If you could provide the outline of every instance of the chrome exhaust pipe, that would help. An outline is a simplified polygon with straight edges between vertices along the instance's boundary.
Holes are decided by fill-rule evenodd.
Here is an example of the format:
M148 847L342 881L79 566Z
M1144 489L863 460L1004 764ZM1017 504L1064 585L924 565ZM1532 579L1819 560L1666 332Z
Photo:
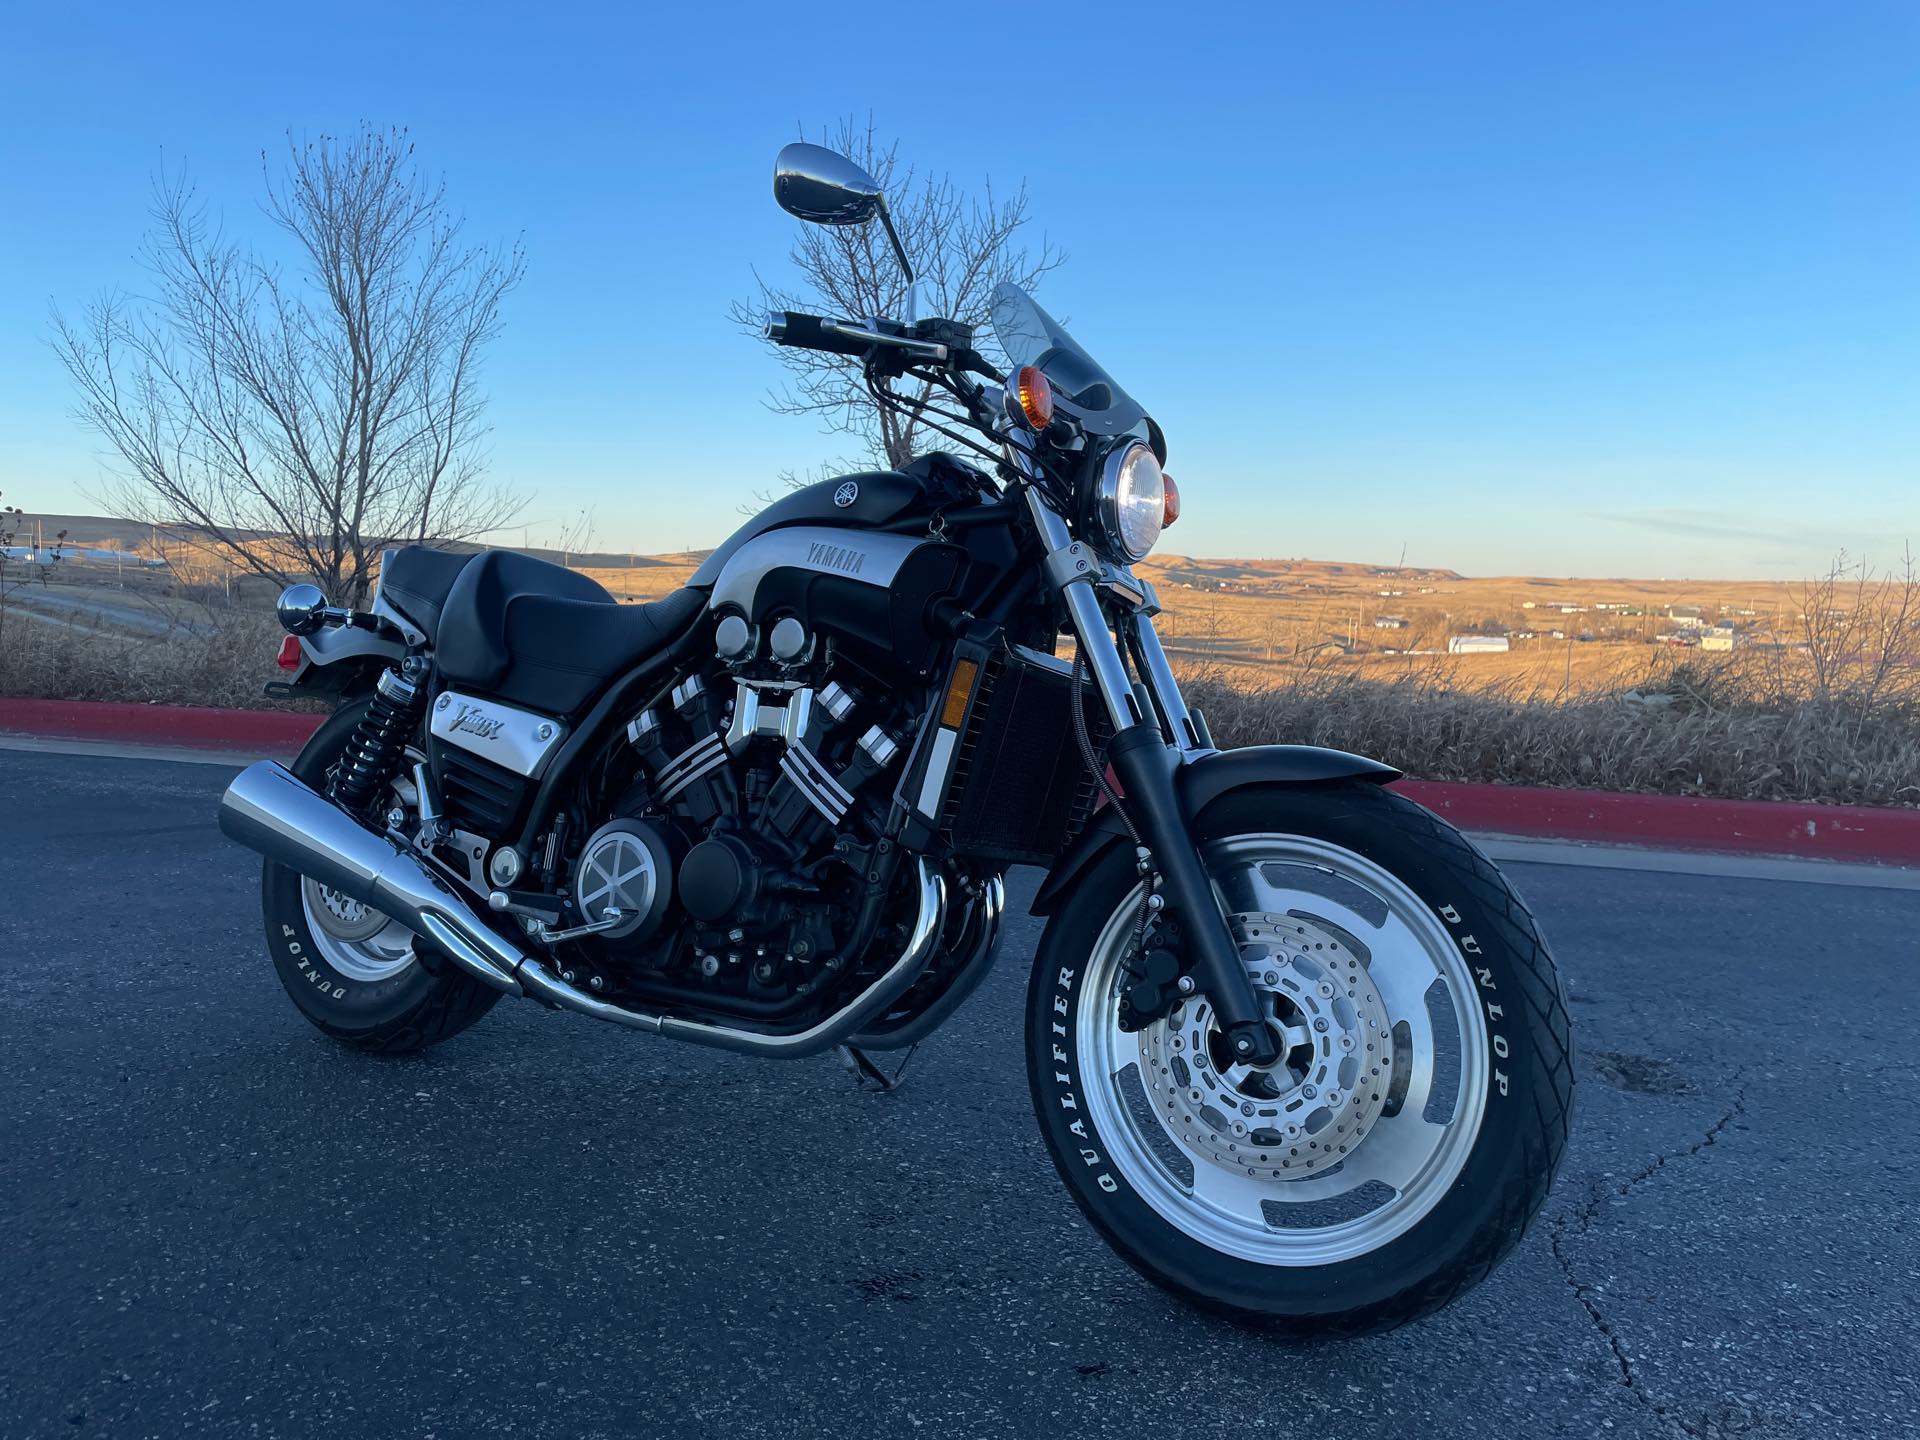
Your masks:
M264 761L249 766L232 781L221 802L218 821L225 836L326 886L383 912L444 950L461 969L492 987L624 1026L716 1048L780 1058L795 1058L823 1052L843 1043L908 989L933 957L944 928L945 880L922 859L915 860L918 904L908 941L896 962L844 1007L802 1032L771 1034L631 1010L577 989L494 930L416 856L386 836L376 834L277 763Z
M517 972L527 995L553 1005L640 1030L711 1047L774 1058L798 1058L824 1052L841 1044L906 991L933 957L945 922L945 886L943 878L919 858L915 863L919 909L901 956L878 978L840 1010L800 1032L771 1034L643 1012L616 1005L581 991L560 979L539 959L528 959Z
M263 761L249 766L232 781L221 802L218 821L225 836L338 892L383 912L442 949L465 973L505 993L523 993L516 972L529 957L487 925L419 859L387 837L374 833L278 763Z

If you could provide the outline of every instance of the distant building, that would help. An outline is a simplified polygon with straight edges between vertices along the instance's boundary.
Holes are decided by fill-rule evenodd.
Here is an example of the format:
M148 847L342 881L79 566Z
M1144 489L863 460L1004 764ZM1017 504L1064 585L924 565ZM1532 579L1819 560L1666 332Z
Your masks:
M1394 615L1379 615L1373 622L1374 628L1390 630L1408 629L1409 622L1405 617Z
M1680 626L1694 628L1704 628L1706 622L1701 607L1689 605L1670 605L1667 609L1667 616Z
M1453 654L1486 653L1507 653L1511 649L1509 636L1465 635L1453 635L1448 637L1448 653Z
M1521 602L1521 608L1526 609L1533 609L1537 608L1537 602L1529 600Z

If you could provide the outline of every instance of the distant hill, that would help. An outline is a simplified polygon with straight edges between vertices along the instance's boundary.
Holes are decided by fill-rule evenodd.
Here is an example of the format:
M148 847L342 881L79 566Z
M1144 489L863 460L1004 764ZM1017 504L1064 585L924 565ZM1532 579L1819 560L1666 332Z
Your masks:
M1452 569L1298 559L1215 559L1156 555L1134 567L1162 589L1172 586L1203 590L1235 590L1271 595L1303 594L1354 589L1358 582L1377 581L1383 589L1408 583L1457 582L1466 578Z
M183 527L151 526L132 521L96 515L51 515L29 514L16 543L32 543L38 533L49 546L63 529L66 533L66 545L150 552L156 539L167 547L192 543L196 537ZM619 569L685 565L690 559L696 562L711 551L698 551L661 557L605 551L577 551L566 554L555 549L501 545L492 547L454 542L442 548L469 553L485 548L510 549L557 564L566 563L577 569ZM239 531L238 538L261 538L264 532Z
M1311 593L1328 588L1350 589L1357 580L1406 581L1457 581L1464 578L1451 569L1303 559L1220 559L1156 555L1136 567L1161 588L1171 586L1208 590L1231 589L1270 594ZM179 527L153 526L97 515L29 515L23 539L31 543L36 523L49 544L63 528L69 545L148 551L155 538L171 547L193 542L192 533ZM453 543L443 548L470 552L485 548L504 548L581 570L602 571L656 568L683 569L706 558L710 549L651 555L606 550L563 552L551 548ZM238 532L245 538L257 538L261 532Z

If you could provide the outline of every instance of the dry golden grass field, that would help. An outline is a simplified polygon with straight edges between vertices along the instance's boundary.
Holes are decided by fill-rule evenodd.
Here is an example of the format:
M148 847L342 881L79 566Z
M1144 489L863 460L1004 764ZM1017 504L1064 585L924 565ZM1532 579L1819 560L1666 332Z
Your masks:
M1446 570L1303 560L1220 560L1170 556L1151 558L1136 570L1154 583L1164 608L1159 629L1176 663L1254 688L1284 682L1289 671L1334 669L1383 680L1410 673L1444 673L1459 687L1571 694L1633 683L1694 644L1661 643L1661 635L1682 635L1693 621L1737 627L1732 644L1795 643L1808 587L1794 582L1468 577ZM698 557L656 555L638 566L580 567L618 597L654 599L686 581ZM1498 630L1509 637L1507 653L1448 654L1449 635Z
M1165 555L1141 565L1165 606L1160 625L1177 667L1224 745L1300 740L1382 756L1416 776L1762 798L1920 805L1920 585L1846 572L1804 582L1466 577L1449 570L1317 561L1232 561ZM242 574L184 544L164 544L168 568L67 564L39 573L10 568L0 598L0 695L261 707L280 633L270 614L276 583ZM700 555L566 557L538 551L551 560L568 559L623 601L656 599L686 582ZM1506 644L1501 653L1449 653L1452 637Z

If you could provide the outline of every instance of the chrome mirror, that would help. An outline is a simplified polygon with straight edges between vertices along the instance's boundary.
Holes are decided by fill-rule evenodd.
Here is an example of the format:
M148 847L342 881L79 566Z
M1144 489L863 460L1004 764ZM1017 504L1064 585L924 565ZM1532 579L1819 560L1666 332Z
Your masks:
M806 221L837 226L861 224L878 217L909 285L907 304L909 324L917 318L918 298L914 270L896 230L881 185L859 165L836 152L810 143L796 142L783 147L776 159L774 190L776 201L789 213Z
M276 603L276 615L283 628L291 634L298 636L313 633L323 622L328 606L327 598L318 586L308 583L293 584L283 590Z
M797 142L783 147L776 160L774 192L778 204L792 215L809 222L839 226L862 224L874 218L885 207L881 187L869 174L851 160L821 146Z

